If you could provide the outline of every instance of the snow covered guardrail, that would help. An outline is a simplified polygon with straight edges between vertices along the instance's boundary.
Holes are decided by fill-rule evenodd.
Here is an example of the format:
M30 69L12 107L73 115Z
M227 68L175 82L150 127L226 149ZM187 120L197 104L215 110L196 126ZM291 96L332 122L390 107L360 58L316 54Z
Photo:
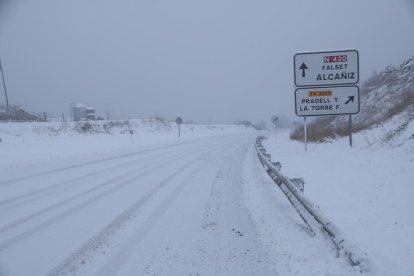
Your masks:
M321 214L316 206L309 200L308 200L292 181L280 173L280 167L281 169L280 162L272 163L270 154L267 154L262 144L262 140L266 137L260 136L256 138L256 149L259 160L266 169L268 174L281 189L291 203L304 221L310 228L314 234L319 229L330 237L337 249L339 254L344 254L353 266L358 266L361 272L368 272L370 267L369 261L366 256L358 247L354 246L347 242L343 235L335 225Z

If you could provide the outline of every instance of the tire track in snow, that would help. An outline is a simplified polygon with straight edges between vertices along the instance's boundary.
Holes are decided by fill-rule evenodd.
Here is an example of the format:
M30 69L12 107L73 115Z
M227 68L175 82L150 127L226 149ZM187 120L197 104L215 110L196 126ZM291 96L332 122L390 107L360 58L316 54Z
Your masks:
M187 151L183 154L178 156L174 155L168 158L164 158L160 161L156 161L151 164L152 167L142 172L137 175L130 177L123 181L118 184L118 185L100 193L80 204L74 206L38 224L7 240L0 243L0 252L1 252L19 242L54 223L61 220L66 217L82 209L104 197L126 186L136 180L158 169L159 166L167 164L173 159L181 158L185 158L193 153L194 149L192 149ZM110 181L107 181L101 185L108 185L114 182ZM125 174L121 177L124 178L128 176L128 174ZM119 177L116 178L116 180L119 181ZM21 224L22 222L18 223Z
M176 187L174 189L167 198L162 201L162 202L156 209L141 225L126 241L124 241L121 247L113 257L101 267L96 275L103 276L108 276L117 275L122 266L131 256L139 243L144 239L159 220L162 215L167 211L169 206L173 203L178 196L184 189L195 175L204 165L205 161L198 158L196 161L201 163L192 169L192 170L180 184ZM194 162L191 164L194 165Z
M208 202L205 209L202 228L205 232L205 236L200 240L196 247L201 254L199 261L205 265L206 262L211 268L209 272L215 275L223 274L223 271L230 275L273 275L274 273L268 271L267 264L267 255L260 242L256 228L246 208L243 203L243 193L242 186L243 180L241 174L243 161L247 152L247 146L224 159L215 179L212 184Z
M162 153L157 153L149 156L145 156L138 159L126 162L119 164L103 169L98 170L94 172L90 173L60 182L53 184L50 186L46 187L8 199L0 202L0 210L7 210L11 208L15 208L20 205L15 203L25 199L30 198L36 196L44 196L43 193L57 192L54 190L60 191L68 187L64 187L72 183L76 183L77 181L81 181L88 178L107 172L108 170L112 170L117 168L124 167L132 166L137 163L147 158L151 158L157 156L165 155L166 152L160 152ZM174 149L166 153L180 152L180 149ZM83 182L80 182L76 184L83 184ZM196 147L200 145L195 145ZM200 144L207 143L205 142ZM72 187L73 185L69 186Z
M102 189L109 185L113 184L118 181L122 178L138 173L144 169L158 165L160 161L156 161L146 165L129 171L124 173L123 175L119 175L96 186L94 186L86 190L81 191L74 195L68 198L57 203L37 211L30 214L22 218L20 218L6 225L0 227L0 233L2 233L29 221L55 210L60 207L61 207L82 197L88 196L90 194L97 191L97 190ZM168 160L174 159L178 156L174 156L167 159Z
M201 158L221 150L221 147L213 150L207 150L207 152L198 156L179 168L173 173L167 176L146 194L130 207L118 216L104 228L68 257L59 265L48 273L47 276L66 275L71 275L76 274L81 266L86 264L88 260L92 259L96 255L101 254L100 250L103 246L107 245L112 238L124 227L131 221L145 204L164 187L187 169L199 162ZM151 217L159 217L166 208L184 187L185 185L181 184L165 199L163 204L159 207ZM111 259L108 266L112 268L108 271L105 267L103 270L108 275L115 275L115 268L123 264L118 263L115 265L111 263ZM190 177L204 165L200 164L193 169L190 175L185 180L186 183L192 178ZM144 222L142 223L140 229L148 229L152 223L148 222L149 218ZM142 238L144 237L139 230L130 238L135 240L137 236ZM123 249L119 250L123 256L128 255L128 253ZM131 243L128 241L124 243L124 247Z
M200 141L194 141L190 142L163 146L151 149L137 151L137 152L130 153L118 155L106 158L80 163L68 166L50 170L32 174L5 180L0 181L0 186L8 185L12 183L17 182L24 180L55 173L86 166L114 160L132 156L152 151L160 150L171 147L186 147L186 145L196 143L200 143Z
M141 263L141 268L140 275L211 275L206 271L212 271L210 262L206 262L206 259L210 259L205 254L208 249L207 243L203 243L207 228L215 226L213 225L206 225L203 219L205 210L209 201L207 200L211 195L200 201L200 188L193 186L186 190L187 195L194 194L195 198L186 203L190 206L194 205L194 209L199 209L199 216L193 217L194 221L180 220L181 218L176 219L183 224L189 223L200 227L192 230L197 231L201 230L201 237L185 240L186 245L179 247L181 234L178 235L178 240L168 235L170 237L158 245L159 250L154 252L150 258L145 263ZM232 155L246 147L244 144L236 147L232 147L227 153L222 154L218 161L220 162L215 162L214 170L217 170L217 176L211 179L211 182L205 183L207 189L204 188L202 193L209 195L209 190L217 181L224 164L232 157ZM205 203L200 205L201 201ZM211 274L218 275L221 273ZM205 163L209 163L207 160ZM139 262L142 260L136 260ZM212 254L216 255L217 253Z

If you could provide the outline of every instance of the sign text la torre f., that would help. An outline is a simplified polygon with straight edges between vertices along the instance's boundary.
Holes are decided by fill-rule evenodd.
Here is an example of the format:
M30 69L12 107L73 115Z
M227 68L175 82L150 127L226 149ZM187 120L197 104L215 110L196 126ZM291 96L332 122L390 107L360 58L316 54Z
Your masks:
M295 103L296 101L295 111L298 116L307 116L330 115L353 114L359 113L359 88L354 85L350 86L320 87L298 88L295 92Z

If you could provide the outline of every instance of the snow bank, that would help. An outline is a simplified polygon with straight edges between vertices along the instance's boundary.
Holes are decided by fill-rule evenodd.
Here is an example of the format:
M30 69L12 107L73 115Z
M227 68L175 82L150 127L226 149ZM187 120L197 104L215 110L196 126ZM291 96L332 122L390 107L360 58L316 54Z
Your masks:
M378 267L377 275L411 275L414 271L413 255L414 249L414 203L413 199L414 191L414 165L414 123L408 121L402 116L398 116L386 124L381 125L374 129L365 131L354 135L354 147L350 148L348 144L348 138L339 139L326 143L308 145L308 151L305 152L303 143L289 140L289 131L278 132L277 137L272 136L263 142L264 146L272 156L272 161L280 161L282 165L282 173L289 177L305 177L305 193L339 228L350 240L367 253L372 262ZM406 122L403 130L395 132Z

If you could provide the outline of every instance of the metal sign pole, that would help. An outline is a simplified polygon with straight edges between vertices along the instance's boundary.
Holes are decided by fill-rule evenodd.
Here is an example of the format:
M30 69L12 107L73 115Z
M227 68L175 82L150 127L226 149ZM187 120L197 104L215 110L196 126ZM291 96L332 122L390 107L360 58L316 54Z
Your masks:
M306 116L304 116L304 130L305 146L305 151L307 151L307 123Z
M351 149L352 147L352 116L353 115L349 114L349 142Z

